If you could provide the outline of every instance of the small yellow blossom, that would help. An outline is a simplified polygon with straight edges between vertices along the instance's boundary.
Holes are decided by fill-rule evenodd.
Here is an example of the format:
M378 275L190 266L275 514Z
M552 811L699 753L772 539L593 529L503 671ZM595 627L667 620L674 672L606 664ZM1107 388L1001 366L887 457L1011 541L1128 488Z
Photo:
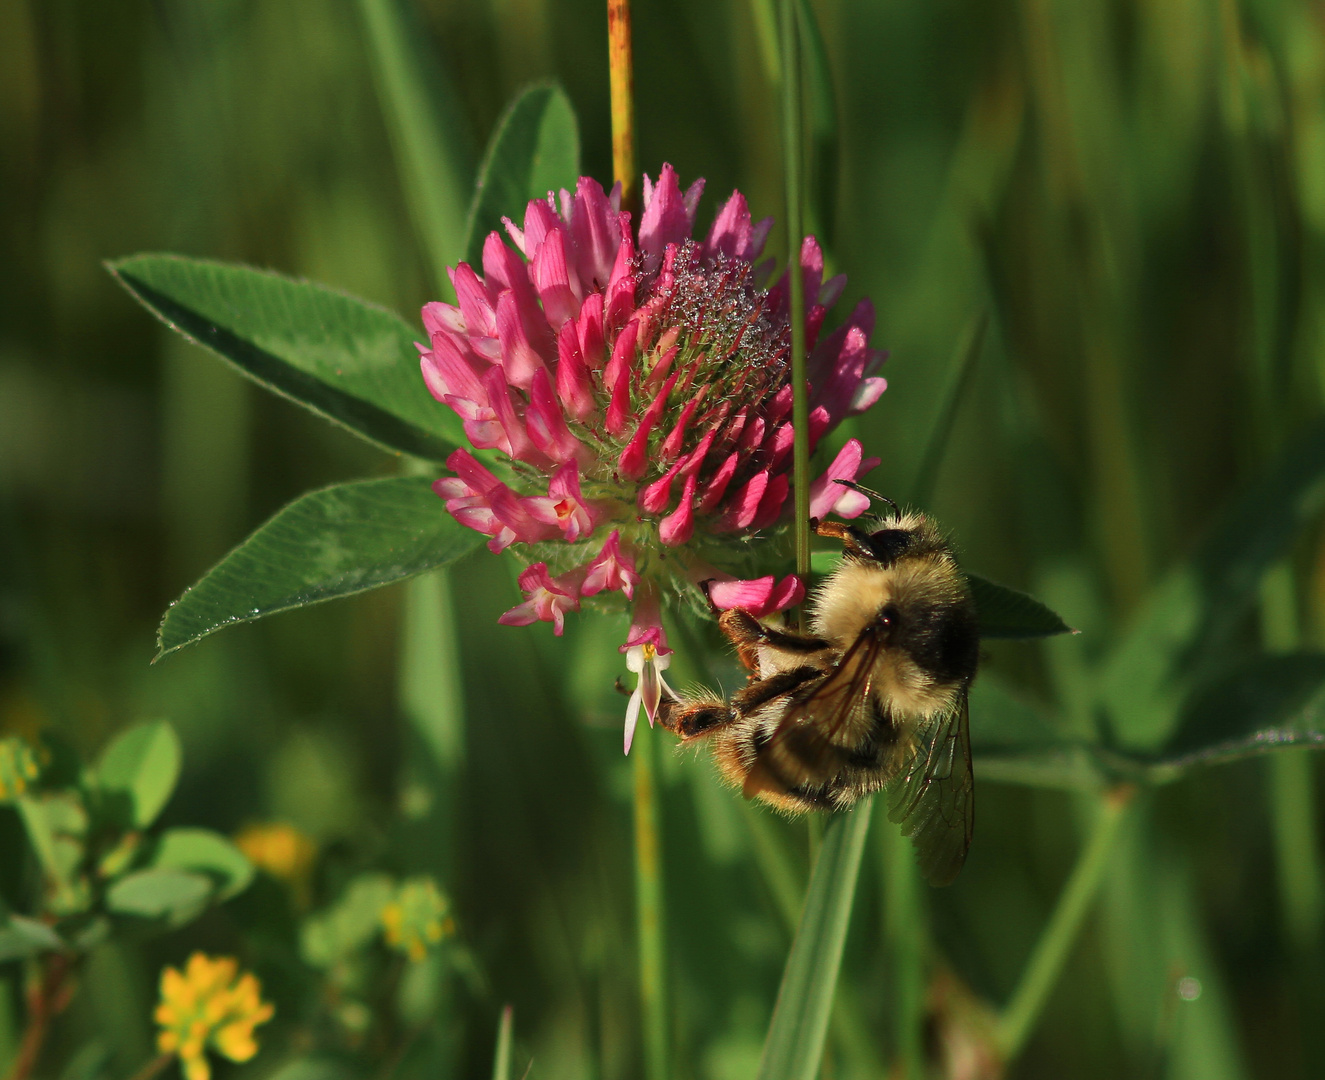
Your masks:
M22 795L30 784L37 779L40 773L40 766L36 755L29 744L19 736L0 739L0 802L4 802Z
M401 884L394 897L383 909L381 915L386 940L389 945L406 953L411 961L418 962L424 959L430 946L438 944L454 931L454 923L448 914L448 902L430 877L408 879Z
M302 902L307 899L310 876L317 853L316 844L309 836L293 826L282 822L249 824L235 836L235 844L253 864L277 879L286 882Z
M158 1036L158 1048L164 1054L174 1054L179 1057L186 1080L210 1080L211 1071L204 1052L208 1046L235 1062L243 1062L252 1058L259 1049L253 1035L255 1026L270 1020L274 1006L260 1000L260 983L252 973L239 974L237 960L229 957L212 958L196 951L189 959L183 973L172 967L166 967L161 974L161 1000L155 1012L155 1019L162 1029Z

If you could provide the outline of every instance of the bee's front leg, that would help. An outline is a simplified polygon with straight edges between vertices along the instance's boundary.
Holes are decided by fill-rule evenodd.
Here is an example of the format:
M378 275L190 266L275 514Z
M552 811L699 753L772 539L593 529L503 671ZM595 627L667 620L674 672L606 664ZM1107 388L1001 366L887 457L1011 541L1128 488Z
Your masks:
M758 672L758 647L763 645L789 653L806 655L818 652L831 646L827 640L815 636L773 629L763 624L747 611L735 608L723 612L719 619L719 627L736 648L742 663L752 672Z

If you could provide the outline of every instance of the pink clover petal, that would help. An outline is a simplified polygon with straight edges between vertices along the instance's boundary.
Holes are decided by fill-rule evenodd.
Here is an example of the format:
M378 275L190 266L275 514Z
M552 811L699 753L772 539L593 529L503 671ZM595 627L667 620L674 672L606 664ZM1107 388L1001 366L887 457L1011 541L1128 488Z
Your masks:
M592 417L596 408L589 371L584 361L576 328L568 322L563 326L558 338L557 395L566 414L583 424Z
M853 438L847 441L823 475L812 483L810 493L810 516L821 520L831 512L848 519L859 516L869 505L869 498L834 481L840 480L853 480L879 463L877 458L863 459L863 451L859 440Z
M864 378L860 383L847 406L847 415L855 415L865 411L875 404L879 398L887 388L887 380L881 377Z
M430 390L438 400L444 400L446 396L453 395L472 401L481 406L487 406L488 402L479 374L451 339L439 336L433 343L433 348L421 356L424 376Z
M527 205L524 221L524 253L531 261L535 259L551 232L564 226L548 198L531 200Z
M637 281L634 260L634 245L628 236L621 241L605 295L604 321L606 326L615 328L623 326L628 318L634 313Z
M465 322L468 334L472 337L496 337L497 329L493 300L471 266L466 263L462 263L449 272Z
M681 470L681 463L676 463L661 477L641 489L638 498L638 504L641 511L646 514L659 514L670 505L672 483Z
M756 579L713 581L708 588L708 597L713 606L722 610L738 608L749 611L758 619L759 613L766 610L774 590L775 578L772 574Z
M530 402L524 419L530 440L536 448L557 464L561 464L590 455L590 451L569 431L546 369L540 368L534 375L530 391Z
M524 390L529 388L535 371L545 366L543 359L531 342L527 330L526 323L519 310L519 302L516 292L508 289L502 292L497 303L497 318L498 334L501 345L501 364L509 383Z
M619 220L601 186L591 178L581 177L578 182L571 211L571 232L574 243L576 267L584 292L606 289L622 237Z
M771 526L781 515L789 492L790 478L787 473L779 473L771 478L760 501L757 511L749 526L751 530L758 531Z
M631 319L621 331L613 345L611 356L603 372L603 386L610 393L614 393L619 383L624 379L628 381L631 370L636 358L637 346L640 330L639 320Z
M422 310L422 321L430 336L456 334L466 334L466 320L460 309L445 303L434 301L425 304Z
M641 251L660 258L669 244L679 244L690 237L694 212L702 186L702 181L697 181L683 197L676 173L671 164L664 164L656 186L645 176L644 208L639 227L639 240Z
M717 525L718 531L729 531L748 529L757 514L770 478L769 470L765 469L757 473L733 494L731 503Z
M665 546L679 546L689 541L694 531L694 498L697 485L697 475L693 474L687 478L676 510L671 514L663 518L659 525L659 538Z
M532 514L526 500L516 495L510 488L504 485L486 494L493 511L500 522L512 531L516 540L523 543L534 543L555 538L560 531L554 525L541 521Z
M648 446L649 437L667 403L667 399L678 378L679 373L673 373L649 405L639 423L634 434L620 455L617 468L620 476L628 480L637 480L643 477L650 461Z
M596 372L602 370L606 357L603 314L604 306L604 298L602 293L593 293L588 296L581 307L575 328L581 354L588 369Z
M578 466L573 461L558 468L549 482L548 498L555 501L553 509L556 515L556 523L561 529L567 542L574 542L592 533L596 526L598 514L595 508L583 498L580 482Z
M632 623L625 642L618 650L623 653L636 646L647 644L651 645L661 654L668 654L672 652L667 642L667 637L661 622L659 598L656 585L640 590L640 595L635 599L632 611Z
M603 591L621 590L629 600L634 596L635 587L639 579L633 559L621 550L618 530L613 530L604 543L602 550L588 565L581 592L583 596L591 596Z
M561 229L552 229L540 246L530 268L534 283L540 297L548 324L556 331L568 320L578 315L580 302L570 281L565 250L564 235Z
M727 488L740 462L740 454L734 450L723 462L708 480L704 491L700 497L697 511L701 514L711 514L723 499Z
M503 369L492 367L484 377L484 384L495 416L509 442L508 454L512 457L540 467L547 465L550 459L538 449L530 438L524 421L519 412L523 402L519 395L505 384Z
M770 601L772 610L778 611L798 605L804 600L806 593L804 582L797 575L793 574L785 577L775 588Z
M451 452L446 461L446 466L468 485L471 490L481 495L501 485L501 481L468 451L462 448Z
M511 609L498 618L498 623L505 625L524 626L539 621L551 621L554 625L554 634L559 636L563 633L565 612L579 610L579 589L576 572L553 579L549 574L547 564L540 562L530 566L519 576L518 585L526 597L525 602Z
M792 574L777 582L773 574L756 579L740 580L720 580L711 582L708 586L708 595L713 606L724 610L738 608L747 611L757 619L762 619L775 612L794 606L802 601L805 595L804 585L796 575Z

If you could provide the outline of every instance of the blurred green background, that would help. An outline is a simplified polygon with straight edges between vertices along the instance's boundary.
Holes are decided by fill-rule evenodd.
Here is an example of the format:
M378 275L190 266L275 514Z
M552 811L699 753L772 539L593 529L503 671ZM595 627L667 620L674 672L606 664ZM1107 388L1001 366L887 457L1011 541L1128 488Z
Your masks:
M433 645L435 683L401 680L402 587L230 630L152 666L155 624L170 601L273 511L311 486L398 471L400 463L250 384L146 315L103 271L101 260L150 249L245 262L324 282L399 310L410 322L431 294L428 255L412 227L373 78L360 9L348 0L258 4L252 0L1 0L0 32L0 734L54 732L89 754L136 718L168 716L184 739L185 777L165 820L233 832L254 821L288 821L319 845L311 904L326 904L359 869L434 873L451 896L466 962L437 977L427 1034L356 1050L323 1023L319 985L297 954L298 899L269 878L188 928L144 943L116 941L93 952L39 1075L55 1077L87 1042L103 1044L106 1076L128 1076L150 1053L156 973L196 948L241 955L278 1007L244 1076L269 1076L316 1050L324 1076L489 1076L500 1006L514 1005L517 1074L532 1055L534 1077L638 1077L642 1068L635 967L628 763L620 756L619 624L574 616L564 637L494 623L516 600L513 565L481 553L451 569L442 583L456 616ZM836 97L836 130L810 207L833 264L851 278L838 317L862 294L874 298L890 390L854 430L884 463L868 482L905 497L973 323L988 312L991 330L964 392L930 505L972 569L1038 595L1084 633L1068 641L989 647L982 679L1052 713L1067 732L1091 727L1081 683L1152 587L1297 429L1320 418L1325 282L1325 5L1285 0L851 0L816 4ZM1148 795L1014 1076L1243 1078L1321 1075L1321 896L1314 758L1242 761ZM725 1080L754 1075L807 863L806 826L756 814L716 783L707 762L661 754L674 1075ZM766 4L635 0L639 163L709 180L700 223L738 186L758 216L781 213L775 41ZM976 845L957 885L925 896L934 959L966 989L935 982L932 1033L949 1044L978 1029L966 993L999 1004L1009 995L1081 844L1076 796L979 781ZM605 18L599 0L419 0L422 32L442 57L475 158L507 100L528 82L551 77L566 89L580 118L584 172L610 179ZM882 1076L895 1048L888 942L899 939L884 903L889 838L881 828L870 837L825 1076ZM1314 522L1266 588L1266 619L1243 626L1238 647L1325 644L1325 567ZM18 1038L22 969L0 965L0 1072ZM675 669L681 683L701 674L683 646Z

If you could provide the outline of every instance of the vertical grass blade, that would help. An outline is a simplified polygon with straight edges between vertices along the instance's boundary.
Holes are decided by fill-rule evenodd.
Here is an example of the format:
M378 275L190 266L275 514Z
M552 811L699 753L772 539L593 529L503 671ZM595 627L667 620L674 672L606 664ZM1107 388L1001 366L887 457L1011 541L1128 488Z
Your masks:
M1042 933L1009 1003L999 1020L995 1037L1002 1059L1008 1062L1017 1055L1029 1035L1049 993L1057 981L1104 875L1124 813L1134 794L1133 788L1118 788L1102 798L1091 833L1058 900L1049 922Z
M513 1031L513 1006L507 1005L503 1007L500 1021L492 1075L493 1080L511 1080L511 1066Z
M811 879L799 927L786 966L760 1063L758 1080L814 1080L820 1066L864 844L871 818L871 799L865 799L851 812L837 814L829 821Z
M912 488L911 501L920 508L926 507L933 497L940 469L961 402L968 387L977 361L982 351L989 320L987 311L981 311L971 321L960 343L956 364L947 387Z
M884 935L887 946L885 955L893 965L892 985L895 989L895 1008L892 1031L895 1045L897 1080L924 1080L923 1033L927 915L921 894L922 885L913 845L893 824L889 823L878 832L884 865ZM887 807L881 804L880 812L886 819Z
M462 258L475 167L473 150L462 121L462 111L437 56L427 50L427 38L407 0L358 0L367 35L373 71L389 129L407 203L428 262L435 291L452 300L446 268Z

